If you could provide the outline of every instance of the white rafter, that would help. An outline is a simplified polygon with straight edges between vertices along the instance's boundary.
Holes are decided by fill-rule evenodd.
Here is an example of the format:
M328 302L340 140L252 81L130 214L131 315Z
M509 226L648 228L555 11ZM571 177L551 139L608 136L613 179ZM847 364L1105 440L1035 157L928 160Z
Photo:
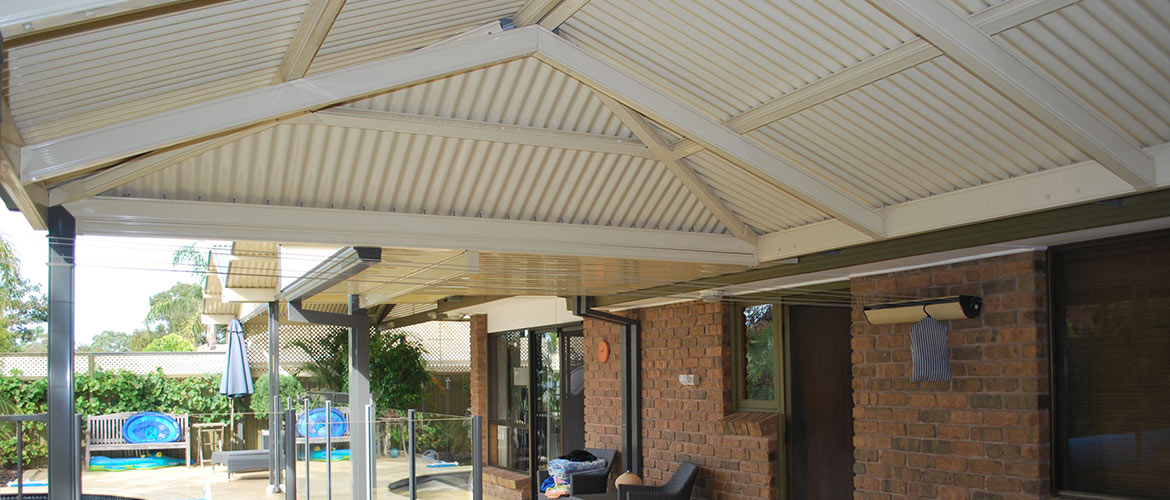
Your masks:
M498 124L467 120L416 115L382 111L345 108L331 108L313 113L311 119L326 125L401 133L426 135L575 150L628 155L654 159L645 145L636 140L614 137L533 127Z
M513 22L516 27L521 27L538 24L551 31L557 28L587 4L590 0L529 0L515 15Z
M226 203L96 197L64 204L76 218L78 233L123 236L189 237L192 233L211 239L333 244L344 242L358 246L386 246L404 248L454 249L655 260L754 266L756 262L754 246L732 236L706 233L446 216Z
M942 52L925 40L918 38L834 73L758 106L725 121L723 125L739 133L746 133L834 98L941 56ZM968 20L990 35L997 34L1073 4L1080 0L1008 0L971 15ZM689 156L703 150L702 146L688 139L684 139L672 145L672 154L677 158Z
M868 0L876 7L928 41L957 63L1043 123L1063 138L1133 186L1140 189L1152 188L1155 183L1153 162L1136 144L1080 101L1066 92L1015 52L974 25L951 7L937 1L905 0Z
M251 126L237 132L230 133L221 137L180 147L167 151L158 152L114 166L88 176L61 184L50 189L48 193L49 205L57 205L93 196L129 183L178 164L207 152L214 150L267 129L279 122L274 121Z
M603 94L597 93L597 97L649 148L654 158L660 162L736 237L754 244L758 235L734 213L711 189L692 168L671 157L668 145L641 114Z
M461 41L416 51L352 67L282 83L80 133L53 141L25 146L21 152L21 178L26 183L82 172L129 156L196 139L210 136L257 123L327 106L373 94L513 60L530 55L536 50L541 28L532 27L505 32L494 36Z
M907 202L882 209L890 238L905 236L976 223L1133 194L1138 191L1096 161L1088 161ZM810 254L873 241L870 237L838 221L829 220L760 236L758 242L760 262L765 262ZM1170 187L1170 143L1145 149L1159 167L1157 188Z
M38 3L36 8L31 8L18 12L10 10L0 14L0 35L6 42L28 35L38 34L65 27L145 10L188 2L191 0L88 0L86 1L60 2L43 1Z
M310 0L305 13L279 66L274 81L280 83L301 78L305 76L312 62L345 4L347 0Z
M753 171L799 199L868 234L878 237L884 236L884 225L880 214L836 189L824 181L772 153L761 146L679 102L547 31L539 31L539 48L535 57L576 78L597 91L679 132L741 168Z

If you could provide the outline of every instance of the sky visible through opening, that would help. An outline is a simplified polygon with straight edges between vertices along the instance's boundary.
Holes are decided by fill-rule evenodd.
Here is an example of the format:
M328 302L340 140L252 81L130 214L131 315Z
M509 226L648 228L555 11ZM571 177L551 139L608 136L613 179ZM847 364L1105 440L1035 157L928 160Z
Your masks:
M172 255L177 248L195 243L205 252L214 246L227 247L230 242L91 236L79 236L76 254L75 295L75 335L77 344L89 344L94 335L106 330L130 333L144 326L143 321L149 309L149 297L179 282L195 282L196 278L187 270L172 267ZM48 245L46 231L33 231L21 213L0 210L0 233L13 247L19 257L23 277L40 285L43 291L47 291L47 267Z

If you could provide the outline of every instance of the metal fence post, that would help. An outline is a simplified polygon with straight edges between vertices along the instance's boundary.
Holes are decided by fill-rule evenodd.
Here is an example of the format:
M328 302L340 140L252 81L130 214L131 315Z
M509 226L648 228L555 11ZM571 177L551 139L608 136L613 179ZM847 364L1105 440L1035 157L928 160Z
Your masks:
M373 492L377 485L376 476L376 459L377 457L375 444L376 438L376 413L374 403L366 404L367 445L368 467L369 486L371 487L367 490L366 500L373 500Z
M24 500L23 489L23 450L24 446L23 439L23 421L19 420L15 421L16 428L17 450L17 461L16 465L17 479L17 496L18 500Z
M409 498L412 500L417 500L416 462L415 422L415 410L411 408L408 412L408 446L409 468Z
M332 445L331 435L332 431L331 427L332 423L331 417L332 407L332 400L325 400L325 442L326 446L325 455L327 478L326 476L327 494L327 499L332 500ZM307 438L311 433L309 430L309 420L306 416L306 432Z
M309 429L308 417L310 410L310 401L307 397L303 399L304 411L303 416L306 420L305 441L305 483L306 497L307 499L311 498L310 477L310 465L311 461L310 452ZM294 429L294 433L299 430Z
M288 409L284 411L285 428L284 432L285 464L285 485L284 487L286 500L296 500L297 496L296 491L296 434L295 430L296 422L296 412L290 400Z
M482 486L483 464L482 456L483 434L483 421L482 416L477 415L472 417L473 462L472 477L472 500L482 500L483 490Z

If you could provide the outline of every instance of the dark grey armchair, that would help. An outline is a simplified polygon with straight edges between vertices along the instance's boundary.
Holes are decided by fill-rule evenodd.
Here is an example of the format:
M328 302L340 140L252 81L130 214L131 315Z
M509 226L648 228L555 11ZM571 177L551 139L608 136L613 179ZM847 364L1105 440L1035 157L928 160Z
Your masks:
M570 495L606 493L608 484L608 478L615 462L616 454L615 450L585 448L586 451L601 459L605 459L607 463L605 470L584 471L570 474Z
M618 500L690 500L698 471L698 467L688 462L683 462L667 483L659 487L647 486L636 486L620 485L618 489L619 493Z

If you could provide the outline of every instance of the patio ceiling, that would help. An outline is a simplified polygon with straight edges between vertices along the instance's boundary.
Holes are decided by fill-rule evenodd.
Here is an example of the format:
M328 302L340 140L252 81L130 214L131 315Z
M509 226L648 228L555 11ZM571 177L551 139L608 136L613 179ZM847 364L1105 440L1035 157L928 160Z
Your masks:
M1159 1L1049 0L828 0L819 3L580 0L483 1L245 0L214 2L106 2L90 15L74 0L69 8L45 8L0 19L5 40L3 166L0 177L9 199L39 228L47 205L64 205L77 217L79 233L172 236L371 246L456 259L477 252L480 270L497 258L527 269L645 261L646 277L686 280L676 262L693 262L695 274L774 262L816 252L1165 188L1170 175L1170 6ZM488 290L469 273L426 283L431 290L387 291L395 300ZM588 293L613 283L579 282L540 286ZM131 4L155 7L127 15ZM409 273L390 269L383 282Z

